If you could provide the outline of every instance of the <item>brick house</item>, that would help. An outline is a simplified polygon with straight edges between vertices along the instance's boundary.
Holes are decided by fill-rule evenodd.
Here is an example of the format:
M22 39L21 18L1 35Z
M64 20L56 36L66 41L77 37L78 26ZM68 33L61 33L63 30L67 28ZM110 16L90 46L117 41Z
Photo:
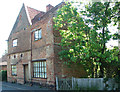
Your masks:
M78 67L75 65L73 65L71 70L67 68L61 63L63 62L59 60L58 53L60 51L61 47L57 44L60 43L61 39L59 32L60 31L54 31L53 26L53 18L55 15L57 10L63 6L64 4L62 1L61 3L54 7L51 5L50 4L46 6L46 12L40 11L37 10L29 7L24 4L23 5L18 16L16 21L10 34L8 40L8 54L7 73L7 78L9 82L15 82L23 84L27 82L31 82L36 83L50 85L55 85L55 80L56 76L60 77L73 76L85 75L85 73L84 72L80 72L82 69L83 68L73 71L73 67Z

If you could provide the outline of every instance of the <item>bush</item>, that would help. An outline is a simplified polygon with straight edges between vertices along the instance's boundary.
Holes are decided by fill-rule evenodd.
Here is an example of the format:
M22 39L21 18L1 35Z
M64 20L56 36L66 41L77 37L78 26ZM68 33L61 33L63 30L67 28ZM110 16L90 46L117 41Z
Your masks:
M0 73L0 81L7 81L7 70L2 71L4 70L2 70Z

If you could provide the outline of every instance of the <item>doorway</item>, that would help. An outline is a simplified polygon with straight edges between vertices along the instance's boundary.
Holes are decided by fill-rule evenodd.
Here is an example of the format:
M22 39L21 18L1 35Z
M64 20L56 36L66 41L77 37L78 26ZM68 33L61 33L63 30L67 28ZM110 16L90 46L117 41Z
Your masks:
M27 83L29 80L29 75L28 71L29 73L28 68L28 64L24 65L24 83Z

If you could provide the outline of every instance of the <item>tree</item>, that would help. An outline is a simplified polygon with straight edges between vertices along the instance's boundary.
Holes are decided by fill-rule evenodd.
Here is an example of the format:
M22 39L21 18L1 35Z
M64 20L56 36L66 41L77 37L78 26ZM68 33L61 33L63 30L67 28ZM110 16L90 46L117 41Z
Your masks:
M97 54L98 59L97 63L98 61L101 65L100 66L100 73L101 71L100 77L103 77L104 73L104 69L106 66L107 65L106 62L111 62L112 60L112 58L110 56L113 54L109 52L111 51L109 50L107 50L106 45L107 41L111 39L109 38L112 38L112 35L108 34L111 32L108 29L108 25L113 22L113 18L115 22L114 21L115 25L118 21L118 17L117 19L118 15L117 17L118 11L119 10L116 6L118 6L118 1L117 4L115 3L111 5L111 3L109 2L105 2L103 3L99 2L95 2L91 4L90 3L87 7L86 5L86 11L82 11L83 15L87 16L88 19L85 19L87 25L88 23L93 25L93 29L96 33L96 31L100 31L99 33L97 32L98 33L97 38L96 37L98 43L95 43L99 45L98 48L100 50L96 50L99 51L98 56ZM93 43L95 41L94 39ZM113 5L115 6L113 6L112 6Z
M115 16L117 13L118 9L114 4L111 8L110 2L100 3L102 2L94 2L94 3L87 5L85 9L87 9L84 11L80 11L79 14L77 8L73 7L72 4L68 3L60 9L58 11L57 16L54 20L55 24L54 26L55 30L59 30L62 37L61 43L60 44L62 48L62 50L60 53L60 58L66 62L64 63L70 64L73 62L82 64L90 77L104 77L104 71L108 72L107 71L108 65L113 63L117 65L118 65L118 49L116 46L113 50L107 49L106 44L113 36L109 34L110 32L108 29L108 24L112 23L114 18L115 24L116 24L118 20L116 21L117 16ZM84 16L79 16L82 14ZM89 25L89 24L93 26L92 27L90 26ZM99 70L100 68L100 73L98 72Z
M87 40L87 34L86 36L88 29L89 31L89 27L86 25L85 24L83 20L80 16L78 12L77 13L77 8L75 8L70 4L68 3L64 6L58 11L57 16L54 20L55 24L54 26L55 30L59 30L62 37L61 43L60 44L62 48L62 51L60 53L60 58L63 59L65 60L63 61L68 61L64 63L69 64L71 64L73 62L77 63L81 63L85 68L87 72L87 69L92 70L91 67L86 67L86 64L88 64L88 66L93 63L89 62L90 64L84 62L84 60L83 56L84 52L81 50L84 48L85 44L85 40Z

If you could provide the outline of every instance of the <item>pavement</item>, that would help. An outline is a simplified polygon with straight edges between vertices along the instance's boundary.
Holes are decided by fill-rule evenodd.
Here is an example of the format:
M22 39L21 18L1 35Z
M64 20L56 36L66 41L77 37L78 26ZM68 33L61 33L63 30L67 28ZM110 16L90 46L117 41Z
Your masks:
M49 92L56 92L52 90L44 87L37 86L35 85L31 86L24 84L22 84L24 85L15 83L5 82L0 82L0 91L3 92L46 92L44 91Z

